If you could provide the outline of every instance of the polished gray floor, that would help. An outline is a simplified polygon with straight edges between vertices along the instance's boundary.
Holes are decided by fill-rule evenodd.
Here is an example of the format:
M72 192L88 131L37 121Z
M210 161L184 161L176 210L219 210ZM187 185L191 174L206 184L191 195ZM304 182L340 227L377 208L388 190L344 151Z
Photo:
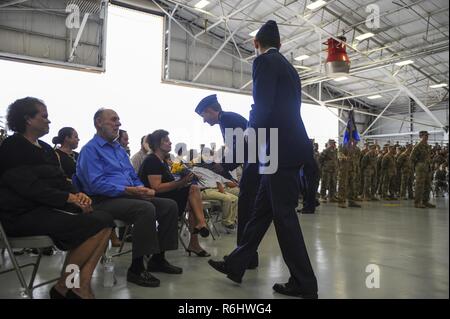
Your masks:
M343 210L334 204L322 204L314 215L299 215L300 220L312 264L318 279L320 298L449 298L449 221L448 198L435 199L438 209L415 209L411 201L376 202L362 203L363 209L348 208ZM117 284L112 288L103 288L103 271L99 265L93 277L93 288L98 298L286 298L273 292L271 288L274 282L285 282L288 277L287 269L283 262L273 227L271 226L260 247L260 266L258 270L251 270L247 272L241 285L234 284L223 275L211 269L207 263L208 258L190 257L181 249L168 253L168 259L173 263L184 268L183 275L154 274L161 279L161 288L143 288L126 282L126 271L130 261L130 254L115 258ZM223 234L215 241L210 238L201 242L215 259L220 259L235 246L235 234ZM61 253L51 257L44 257L37 281L56 277L65 256ZM14 272L0 276L0 298L19 298L18 282ZM367 288L366 283L367 276L376 274L366 272L366 267L371 264L379 268L379 288ZM47 298L49 286L35 290L34 298ZM7 256L0 259L1 270L11 265ZM19 257L23 261L30 257Z

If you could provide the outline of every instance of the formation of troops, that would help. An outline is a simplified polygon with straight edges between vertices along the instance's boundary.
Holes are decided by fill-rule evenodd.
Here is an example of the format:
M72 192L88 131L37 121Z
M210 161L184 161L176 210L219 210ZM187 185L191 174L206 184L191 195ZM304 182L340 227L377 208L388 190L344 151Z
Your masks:
M432 208L436 206L430 203L430 194L441 195L448 191L448 145L444 146L437 144L433 146L428 144L428 132L422 130L419 135L420 140L415 145L409 144L402 146L398 143L381 145L365 143L363 150L358 147L357 142L353 141L345 146L337 146L335 140L329 140L322 152L318 153L318 146L315 147L315 158L319 166L321 179L320 196L322 202L335 202L340 207L361 207L358 201L399 200L413 200L416 208Z

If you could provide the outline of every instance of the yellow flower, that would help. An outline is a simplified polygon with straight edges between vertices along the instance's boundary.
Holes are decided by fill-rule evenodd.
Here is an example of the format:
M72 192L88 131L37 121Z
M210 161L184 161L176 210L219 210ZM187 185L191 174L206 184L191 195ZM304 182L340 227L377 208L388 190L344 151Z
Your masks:
M176 162L172 164L171 171L172 174L177 174L181 172L181 170L182 172L184 168L182 164L183 163L177 162Z

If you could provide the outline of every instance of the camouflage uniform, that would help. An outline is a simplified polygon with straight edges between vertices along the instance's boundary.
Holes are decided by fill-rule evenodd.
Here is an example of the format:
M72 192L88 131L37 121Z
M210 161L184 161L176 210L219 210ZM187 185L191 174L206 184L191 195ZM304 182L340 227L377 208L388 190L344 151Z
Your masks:
M381 167L382 161L383 158L386 153L385 152L386 147L384 147L382 151L378 154L377 161L377 188L376 186L377 193L381 195L382 184L383 182L382 171Z
M334 147L330 146L322 152L319 159L322 169L322 182L321 187L320 194L323 199L326 198L326 192L328 189L328 198L333 199L336 194L337 175L338 165L338 160L337 151Z
M431 181L430 154L430 147L425 141L420 141L413 149L410 156L411 162L413 166L415 173L416 182L415 187L415 206L419 208L431 207L435 206L429 203L431 187Z
M338 193L339 203L339 207L346 208L346 202L348 199L350 207L361 207L355 203L354 203L353 199L354 189L353 191L354 183L354 175L352 157L352 153L351 146L348 145L339 147L338 157L339 167L339 188Z
M363 172L362 167L361 167L360 182L359 191L360 189L359 194L361 195L363 194L364 184L364 176ZM370 150L368 146L368 143L365 143L365 148L361 150L360 158L362 162L363 157L370 151ZM361 166L361 163L360 165Z
M358 198L360 187L361 171L360 167L361 155L361 151L358 146L355 145L351 150L351 154L353 169L353 181L352 196L353 200L357 200L360 198Z
M400 172L400 181L401 179L400 188L400 199L406 199L406 191L408 191L408 198L413 199L412 185L413 183L413 174L410 157L411 151L410 147L408 149L398 156L397 161L397 167Z
M364 200L371 200L375 199L374 192L373 188L375 184L375 178L377 159L377 157L374 146L373 149L368 152L366 152L361 161L361 171L364 178L363 187Z
M395 195L397 196L400 194L401 182L401 172L398 166L398 159L402 152L403 152L401 148L400 147L396 149L396 154L395 152L394 158L396 169L396 174L394 178L393 179L393 185L392 187Z
M396 165L394 157L394 146L391 146L389 152L385 155L384 155L381 163L382 185L382 190L381 194L383 199L391 199L394 197L393 180L396 174ZM389 197L387 196L389 192Z

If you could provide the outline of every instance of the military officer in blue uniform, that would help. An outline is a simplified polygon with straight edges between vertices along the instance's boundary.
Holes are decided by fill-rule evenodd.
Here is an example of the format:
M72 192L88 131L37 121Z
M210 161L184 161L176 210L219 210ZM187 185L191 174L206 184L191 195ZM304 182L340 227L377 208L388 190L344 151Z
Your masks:
M253 209L259 182L258 163L249 163L245 154L241 179L239 185L240 188L238 204L238 211L237 244L240 244L245 226L249 219ZM203 98L194 111L202 117L204 121L212 126L219 124L224 141L225 139L225 129L230 128L232 129L241 128L244 132L247 128L248 122L244 117L237 113L223 111L216 94ZM231 163L221 163L223 173L228 173L241 164L234 161ZM249 270L258 267L258 255L256 252L248 266ZM233 153L236 154L236 144L233 142Z
M259 29L254 41L257 57L253 63L253 92L254 104L250 113L249 127L256 129L261 128L278 128L278 168L275 173L267 174L263 167L259 164L260 181L255 204L255 208L245 228L241 242L225 261L219 261L209 260L209 264L216 270L226 274L228 278L236 282L240 283L247 267L273 220L281 251L290 273L290 277L287 283L277 283L272 287L277 293L305 298L317 298L317 281L306 248L296 212L299 194L299 171L302 166L313 159L313 150L302 121L300 112L301 100L301 85L299 76L295 69L283 55L278 52L281 45L278 27L275 21L269 21ZM270 135L266 140L266 153L270 154Z

